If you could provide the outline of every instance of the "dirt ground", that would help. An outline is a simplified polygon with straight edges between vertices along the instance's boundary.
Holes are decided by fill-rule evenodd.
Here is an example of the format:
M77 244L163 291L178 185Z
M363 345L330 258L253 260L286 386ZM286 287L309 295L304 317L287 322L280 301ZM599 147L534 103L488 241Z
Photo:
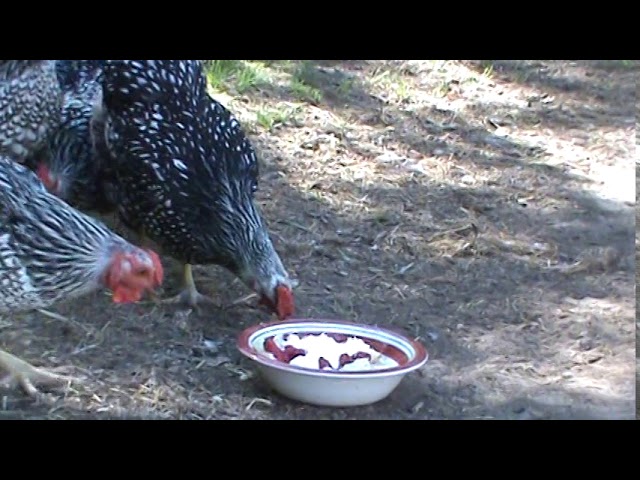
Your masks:
M218 98L239 114L261 154L262 178L258 197L278 250L299 285L296 291L297 317L341 318L403 329L423 342L431 357L422 369L409 375L389 398L372 406L346 409L320 408L296 403L271 392L234 345L240 330L271 317L255 306L256 299L232 304L250 292L218 267L196 267L195 274L199 288L221 304L198 312L151 305L114 306L103 292L50 309L69 318L65 323L37 312L0 319L0 346L39 366L68 366L84 382L35 402L16 390L0 390L0 418L292 419L635 419L635 195L634 174L636 86L640 64L632 61L311 61L261 63L259 80L238 92L232 87L217 92ZM168 275L166 293L176 291L179 274Z

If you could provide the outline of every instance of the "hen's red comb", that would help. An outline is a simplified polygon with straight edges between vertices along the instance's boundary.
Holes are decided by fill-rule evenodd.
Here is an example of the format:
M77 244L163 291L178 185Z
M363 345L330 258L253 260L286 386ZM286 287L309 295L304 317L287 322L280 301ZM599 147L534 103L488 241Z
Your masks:
M267 297L263 295L258 303L266 306L276 313L280 321L281 320L285 320L294 314L294 304L293 295L290 287L283 285L279 285L276 288L276 304L274 305L272 301Z
M57 188L57 182L52 178L51 173L48 167L42 162L38 167L36 171L37 176L47 189L49 191L54 193Z
M279 285L276 289L276 312L280 320L285 320L293 315L295 310L294 303L293 295L291 289L287 286L283 285Z
M154 268L154 276L155 288L161 285L163 281L163 267L158 254L152 250L147 249L146 251L151 257Z

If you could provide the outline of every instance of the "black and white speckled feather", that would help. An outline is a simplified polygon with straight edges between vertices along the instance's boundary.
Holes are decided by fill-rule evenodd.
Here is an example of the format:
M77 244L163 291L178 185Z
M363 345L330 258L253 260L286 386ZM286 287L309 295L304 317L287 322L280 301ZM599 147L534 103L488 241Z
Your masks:
M39 162L47 166L51 178L57 179L55 194L73 206L83 210L104 213L114 210L115 206L110 196L109 177L106 167L106 158L95 149L91 134L91 122L95 105L101 103L102 91L100 80L102 72L102 60L56 60L56 69L64 96L60 126L54 132L45 148L40 152Z
M254 193L258 186L259 169L255 151L234 116L222 105L208 96L206 80L201 62L194 60L107 60L104 65L103 86L103 109L96 117L104 122L103 139L110 153L117 175L117 193L121 218L133 229L141 231L157 243L169 254L186 263L222 265L241 277L246 283L273 298L272 290L279 283L289 284L288 276L273 246L262 218L254 202Z
M0 154L7 156L18 162L23 163L44 145L49 135L59 125L62 102L62 95L55 69L55 62L51 60L0 60Z
M80 92L85 85L90 89L95 89L94 83L100 79L104 62L104 60L56 60L55 68L58 80L63 91L67 91Z
M98 221L77 211L55 196L49 194L33 172L6 157L0 157L0 312L46 307L60 300L78 296L100 287L103 281L102 276L115 250L130 251L135 248Z

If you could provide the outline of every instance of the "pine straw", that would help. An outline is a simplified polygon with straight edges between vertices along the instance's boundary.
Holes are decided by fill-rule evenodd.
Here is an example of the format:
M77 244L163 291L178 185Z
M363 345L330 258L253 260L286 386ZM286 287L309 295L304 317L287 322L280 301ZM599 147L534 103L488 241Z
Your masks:
M24 358L43 357L47 367L64 366L61 370L77 379L61 391L41 394L35 407L42 409L41 415L51 419L90 414L100 418L132 418L155 419L173 418L188 419L227 419L260 418L263 410L271 404L269 400L257 396L249 397L235 394L213 393L202 386L202 376L212 369L221 369L241 382L252 378L253 374L234 362L219 348L218 344L188 331L187 319L190 313L180 311L168 313L153 308L135 319L144 327L140 329L127 324L133 317L130 312L122 312L99 327L90 320L81 323L74 319L57 318L50 320L42 312L22 317L22 329L7 325L6 344ZM48 338L29 339L24 333L40 326L35 323L48 325L47 331L53 336L64 338L64 353L56 345L53 350L46 349ZM175 325L167 343L162 337L163 333L149 327L161 317L166 317ZM24 402L4 396L4 410L13 410ZM127 363L116 370L108 366L122 359ZM138 331L138 338L129 337L133 331ZM108 305L108 299L98 298L100 302ZM98 368L95 363L104 363L106 368ZM140 350L140 356L133 353L131 348Z

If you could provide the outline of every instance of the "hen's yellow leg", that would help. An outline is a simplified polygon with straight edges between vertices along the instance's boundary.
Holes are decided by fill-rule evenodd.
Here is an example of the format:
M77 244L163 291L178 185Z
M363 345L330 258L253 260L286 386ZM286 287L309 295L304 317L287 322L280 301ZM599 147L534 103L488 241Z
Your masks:
M191 264L185 264L183 272L184 276L183 281L183 290L176 296L162 300L161 303L185 304L193 308L197 308L199 304L215 304L215 302L210 298L199 293L197 289L193 277Z

